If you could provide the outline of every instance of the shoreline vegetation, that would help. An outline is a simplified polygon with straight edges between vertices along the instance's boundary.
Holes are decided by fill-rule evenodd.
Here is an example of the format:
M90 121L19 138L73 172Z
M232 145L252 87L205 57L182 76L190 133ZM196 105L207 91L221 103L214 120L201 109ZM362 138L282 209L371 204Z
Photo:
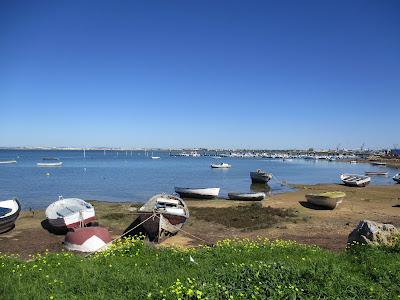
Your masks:
M15 229L0 236L0 293L3 299L37 298L46 299L93 298L176 299L246 299L319 298L392 299L400 296L400 242L391 248L358 246L346 251L348 235L360 220L366 219L400 226L400 185L355 188L334 184L294 185L295 191L271 196L256 204L222 199L208 200L185 199L192 214L184 229L190 236L181 232L159 244L155 245L136 237L120 240L107 251L86 257L63 250L62 243L64 236L48 232L43 210L23 211L16 223ZM90 201L96 208L97 220L101 226L109 228L114 238L133 226L139 204ZM321 210L308 205L304 197L306 193L317 193L323 191L343 191L348 195L336 210Z

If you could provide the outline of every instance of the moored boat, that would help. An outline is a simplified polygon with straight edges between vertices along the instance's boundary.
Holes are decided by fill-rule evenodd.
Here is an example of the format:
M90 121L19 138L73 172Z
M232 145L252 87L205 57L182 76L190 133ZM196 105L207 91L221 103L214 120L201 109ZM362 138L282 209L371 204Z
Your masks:
M373 164L371 165L382 166L386 166L386 162L373 161L369 163Z
M370 176L387 176L388 174L388 172L382 171L367 171L366 170L365 175Z
M250 192L246 193L228 193L228 195L229 199L233 200L244 201L260 201L264 199L266 195L264 192Z
M273 175L270 173L265 172L260 169L259 169L255 171L257 172L250 172L250 176L253 183L266 183L271 180L271 179Z
M193 188L175 187L175 192L179 194L181 197L196 198L211 199L217 197L218 197L220 189L221 188Z
M362 175L354 174L341 174L341 176L340 177L344 184L350 186L360 187L364 187L368 185L370 183L371 179L370 177Z
M95 212L94 207L90 204L81 199L75 198L64 198L60 196L58 201L55 202L48 206L45 212L46 217L47 217L50 224L51 225L56 228L75 228L80 227L91 222L95 220Z
M59 158L51 157L46 157L42 158L42 160L47 161L59 161L60 159Z
M0 160L0 164L13 164L18 162L15 160Z
M160 157L158 156L152 156L151 159L156 160L160 159Z
M157 194L152 197L138 210L140 221L144 222L142 225L151 241L160 242L167 237L174 235L181 229L189 217L189 211L185 202L179 196L164 194Z
M16 199L10 199L12 200L8 200L0 201L0 233L2 233L10 230L15 226L15 222L19 215L21 208L19 201Z
M52 163L37 163L37 166L42 167L58 167L62 165L64 163L62 162L56 162Z
M216 164L211 164L211 168L231 168L231 165L226 163L220 162L222 163Z
M400 173L399 173L397 174L393 177L393 180L398 183L400 183Z
M107 229L102 227L81 227L67 233L64 240L64 246L67 250L74 251L85 252L89 252L102 251L107 249L107 245L112 241L112 237Z
M306 194L305 196L308 202L314 205L322 207L329 209L335 209L343 200L346 195L344 192L323 192L325 193L313 194Z

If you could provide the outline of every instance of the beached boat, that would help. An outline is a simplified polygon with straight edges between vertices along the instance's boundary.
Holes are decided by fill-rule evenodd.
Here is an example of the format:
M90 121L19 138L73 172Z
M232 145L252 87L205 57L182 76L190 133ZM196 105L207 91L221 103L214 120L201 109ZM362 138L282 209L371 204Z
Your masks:
M273 175L270 173L265 172L260 169L259 169L255 172L250 172L250 176L253 183L266 183L271 180L271 179Z
M68 250L72 251L87 252L103 251L107 249L108 244L112 241L112 237L107 229L102 227L81 227L67 233L64 240L64 247Z
M373 165L380 166L386 166L386 163L384 162L372 161L374 162L369 162Z
M322 207L329 209L335 209L343 200L346 195L344 192L323 192L325 193L313 194L306 194L305 196L308 202L314 205Z
M75 228L80 227L91 222L95 219L95 211L92 205L88 203L81 199L75 198L68 198L64 199L61 195L57 201L48 206L45 212L46 218L47 216L49 222L53 227L60 228Z
M182 197L194 198L211 199L217 197L219 193L220 189L221 188L193 188L175 187L175 192L179 194Z
M360 187L364 187L368 185L370 183L371 179L370 177L356 174L341 174L341 176L340 177L344 184L350 186Z
M18 162L15 160L0 160L0 164L13 164Z
M388 172L382 171L367 171L366 170L365 175L370 176L387 176L388 174Z
M64 163L62 162L55 162L53 163L37 163L37 166L42 167L59 167Z
M398 183L400 183L400 173L399 173L397 174L393 177L393 180Z
M260 201L264 199L266 195L264 192L250 192L246 193L228 193L228 195L229 199L233 200L244 201Z
M231 165L226 163L220 162L222 163L216 164L211 164L211 168L231 168Z
M189 211L185 202L180 198L178 196L165 194L157 194L149 199L138 211L140 220L143 224L142 225L151 241L159 242L168 237L176 234L183 226L189 217Z
M15 222L19 215L21 208L19 201L16 199L10 199L12 200L8 200L0 201L0 233L2 233L10 230L15 227Z

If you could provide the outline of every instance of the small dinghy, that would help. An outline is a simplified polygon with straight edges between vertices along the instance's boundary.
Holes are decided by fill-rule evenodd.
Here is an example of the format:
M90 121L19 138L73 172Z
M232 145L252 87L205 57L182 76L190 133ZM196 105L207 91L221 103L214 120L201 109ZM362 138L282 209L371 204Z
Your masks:
M42 158L42 160L47 161L59 161L60 159L59 158L51 157L46 157Z
M156 160L160 159L160 157L158 156L152 156L151 159Z
M380 171L367 171L366 170L365 175L370 176L387 176L388 174L388 172Z
M216 164L211 164L211 168L231 168L231 165L226 163L220 162L222 163Z
M53 163L37 163L37 166L42 167L59 167L64 163L62 162L55 162Z
M386 163L385 162L381 162L375 161L376 162L371 162L372 165L381 166L386 166Z
M180 198L178 196L165 194L157 194L149 199L138 211L140 220L144 229L145 229L151 241L159 242L168 237L176 234L183 226L189 217L189 211L184 201Z
M75 198L68 198L64 199L61 195L57 201L48 206L45 213L48 220L51 225L56 228L75 228L80 227L91 222L95 219L95 211L92 205L88 203L81 199Z
M397 174L393 177L393 180L398 183L400 183L400 173L399 173Z
M364 187L368 185L370 183L371 179L370 177L356 174L342 174L340 177L344 184L350 186L360 187Z
M260 169L259 169L255 172L250 172L250 176L253 183L266 183L271 180L273 175L270 173L265 172Z
M78 228L73 231L67 233L64 240L64 247L68 250L72 251L87 252L93 252L101 250L106 250L108 244L112 241L112 237L107 229L102 227L81 227L83 228Z
M306 194L305 196L308 202L314 205L322 207L329 209L335 209L343 200L346 195L344 192L323 192L325 193L313 194Z
M8 200L0 201L0 233L2 233L6 232L10 230L15 226L15 222L19 215L21 209L19 201L16 199L11 199L13 200Z
M192 198L211 199L217 197L218 197L220 189L221 188L191 188L175 187L175 192L179 194L182 197Z
M15 160L0 160L0 164L14 164L18 162Z
M233 200L246 201L260 201L264 199L266 195L264 192L251 192L247 193L228 193L228 195L229 199Z
M357 164L357 161L353 160L354 161L350 161L350 164Z

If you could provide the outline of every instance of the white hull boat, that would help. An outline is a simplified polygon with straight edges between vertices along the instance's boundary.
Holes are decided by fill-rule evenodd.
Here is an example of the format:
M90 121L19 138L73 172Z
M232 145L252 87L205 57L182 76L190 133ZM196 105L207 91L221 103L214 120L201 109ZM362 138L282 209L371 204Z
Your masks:
M151 159L156 160L160 159L160 157L156 156L152 156Z
M175 192L179 194L181 197L194 198L211 199L217 197L218 197L220 189L221 188L191 188L175 187Z
M371 162L372 165L381 166L386 166L386 163L384 162Z
M64 247L68 250L73 251L84 252L88 252L103 251L107 249L112 240L112 238L109 232L106 228L98 227L81 227L83 228L78 228L73 231L67 233L64 240Z
M16 199L10 199L12 200L8 200L0 201L0 233L6 232L10 230L15 227L15 222L19 215L21 209L19 201Z
M167 237L175 235L184 225L189 217L189 211L185 202L179 197L174 195L158 194L149 199L138 211L140 220L143 224L142 225L151 241L160 242Z
M340 177L344 184L350 186L360 187L364 187L368 185L370 183L371 179L370 177L356 174L342 174Z
M37 166L42 167L58 167L62 166L63 162L55 162L53 163L37 163Z
M309 194L305 195L306 198L308 202L314 205L322 207L329 209L335 209L343 200L346 195L345 193L341 192L324 192L326 193L313 194Z
M15 160L2 160L4 161L0 161L0 164L14 164L18 162Z
M247 193L228 193L228 195L229 199L233 200L244 201L260 201L264 199L266 195L264 192L251 192Z
M76 228L81 227L95 220L95 211L92 205L88 203L81 199L75 198L67 198L65 199L60 196L58 201L55 202L48 206L45 213L48 220L51 225L56 228Z
M250 172L250 176L253 183L266 183L271 180L271 179L273 175L270 173L265 172L259 169L255 172Z
M393 180L398 183L400 183L400 173L399 173L397 174L393 177Z
M211 164L211 168L231 168L231 165L226 163L221 163L217 164Z

